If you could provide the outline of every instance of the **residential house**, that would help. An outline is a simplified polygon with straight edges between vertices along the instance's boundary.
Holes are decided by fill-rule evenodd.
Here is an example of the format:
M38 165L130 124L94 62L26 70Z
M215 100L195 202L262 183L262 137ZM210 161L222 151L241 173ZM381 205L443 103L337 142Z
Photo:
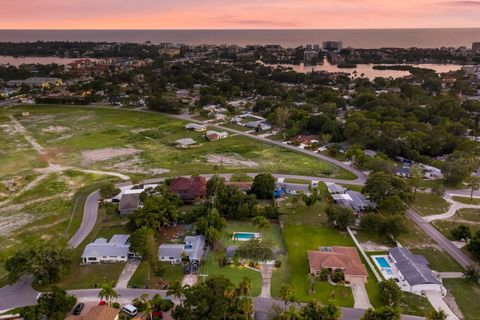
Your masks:
M367 210L367 209L376 207L376 204L365 197L362 193L356 191L348 190L344 193L331 194L332 198L336 204L347 208L351 208L355 212L359 213L359 212Z
M193 146L197 145L197 142L194 140L190 138L182 138L184 139L179 139L175 141L175 145L179 148L183 148L184 149L189 148Z
M82 315L74 316L76 315L69 315L65 320L118 320L119 318L120 309L113 308L107 305L98 305L100 306L95 306L91 308L88 312Z
M402 247L396 247L389 250L389 257L397 269L400 275L400 279L406 287L402 286L404 290L414 293L420 294L424 291L429 290L440 292L444 291L441 281L435 275L428 266L428 263L424 257L420 255L414 255L409 249Z
M207 130L206 126L194 123L188 123L185 127L186 129L191 130L198 132L203 132Z
M140 195L141 191L137 192L140 190L132 189L134 190L127 190L123 193L119 203L119 205L118 209L121 215L126 215L131 213L136 209L140 207Z
M228 137L228 133L226 132L219 132L211 130L210 130L206 132L206 137L209 141L213 141L226 138Z
M100 238L96 239L93 243L88 244L85 248L83 253L81 257L83 264L108 263L123 262L128 260L129 255L132 255L129 251L130 244L129 241L129 235L119 234L121 235L115 235L108 241L104 238Z
M172 264L176 264L181 263L182 259L182 254L184 254L188 257L190 262L195 263L200 263L202 259L204 253L205 241L205 237L202 235L195 236L189 236L185 237L185 244L161 244L158 249L158 256L160 261L167 262L171 262Z
M331 247L321 247L319 251L308 251L308 256L310 273L318 277L324 269L328 269L332 273L338 270L342 270L346 283L357 282L367 282L368 273L359 256L356 247L351 247L333 246Z
M310 146L311 144L319 142L319 139L317 135L299 135L295 137L295 141L300 144L307 145L305 146Z
M325 184L327 185L328 192L331 194L343 194L347 192L347 189L342 186L339 185L334 183L330 183L326 182Z
M396 171L396 175L401 177L408 178L410 177L410 167L401 167L403 168L398 168Z
M191 178L185 177L178 177L174 179L170 182L169 189L172 192L177 194L181 198L183 202L188 203L192 203L202 201L206 198L206 177L196 176Z

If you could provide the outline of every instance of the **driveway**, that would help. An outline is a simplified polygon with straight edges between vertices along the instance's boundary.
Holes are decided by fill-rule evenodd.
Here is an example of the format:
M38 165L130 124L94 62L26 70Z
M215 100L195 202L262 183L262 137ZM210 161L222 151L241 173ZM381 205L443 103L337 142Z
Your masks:
M115 287L117 289L123 288L127 288L128 287L128 283L130 279L133 275L140 264L141 261L136 259L135 260L131 259L132 260L128 260L117 281L117 283Z
M354 299L354 308L365 309L371 308L372 306L369 300L369 299L365 286L364 282L360 280L352 280L350 284L352 291Z
M425 294L427 298L431 304L437 311L439 310L443 310L447 315L447 320L457 320L459 319L453 312L445 302L441 294L435 291L425 291Z
M261 271L262 285L260 297L265 298L271 298L270 288L271 286L271 280L273 269L273 265L269 264L262 264L261 267Z
M196 282L197 284L198 276L199 275L192 274L188 274L186 275L185 275L182 281L182 285L184 286L188 285L189 286L193 286Z

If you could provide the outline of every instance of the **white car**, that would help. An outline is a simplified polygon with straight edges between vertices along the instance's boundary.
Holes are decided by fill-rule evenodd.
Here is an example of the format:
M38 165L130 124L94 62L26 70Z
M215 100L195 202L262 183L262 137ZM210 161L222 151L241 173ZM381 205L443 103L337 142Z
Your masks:
M128 304L122 307L122 311L131 316L134 316L138 314L138 311L136 307L130 304Z

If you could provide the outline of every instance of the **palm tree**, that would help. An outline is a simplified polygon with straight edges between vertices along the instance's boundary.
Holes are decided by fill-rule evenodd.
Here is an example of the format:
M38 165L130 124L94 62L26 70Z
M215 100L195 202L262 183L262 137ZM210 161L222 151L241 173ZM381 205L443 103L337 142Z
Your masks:
M445 320L447 319L447 315L444 310L438 310L440 311L433 310L427 317L428 320Z
M328 320L336 320L340 319L341 315L341 310L338 305L333 302L330 302L322 308L322 311L323 319Z
M252 224L257 227L260 231L264 231L266 232L270 230L271 229L271 225L269 220L266 217L262 216L257 216L252 219Z
M287 304L295 302L295 293L292 287L292 286L284 284L285 285L282 285L280 292L280 297L283 302L284 300L284 311L286 311Z
M111 305L111 301L112 299L116 299L118 298L118 294L117 293L112 287L110 284L103 284L102 286L101 284L101 289L98 295L103 301L104 297L107 301L109 305Z
M148 294L144 293L146 294L143 294L137 299L141 301L144 307L144 314L148 314L148 319L151 319L152 317L152 313L153 307L152 309L152 304L148 297Z
M251 290L252 282L250 278L248 277L243 277L243 278L239 285L239 290L241 295L246 296L250 296L251 298Z
M184 295L186 287L188 286L184 286L178 281L176 281L171 284L170 285L168 290L166 294L168 295L166 296L173 296L174 298L179 300L180 304L182 304L182 299Z
M313 274L309 273L307 277L307 285L309 289L309 293L312 294L315 292L315 276L314 278Z
M252 314L254 313L253 302L251 298L252 297L243 297L239 302L239 309L244 313L245 317L246 320L251 320L252 318Z

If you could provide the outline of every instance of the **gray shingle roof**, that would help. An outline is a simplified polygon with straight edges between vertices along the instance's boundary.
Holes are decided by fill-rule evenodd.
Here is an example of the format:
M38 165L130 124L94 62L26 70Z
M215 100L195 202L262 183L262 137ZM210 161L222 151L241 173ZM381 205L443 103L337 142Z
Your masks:
M119 204L119 211L132 210L137 209L140 204L140 194L138 193L131 193L129 194L123 194Z
M173 257L176 259L180 259L183 251L188 256L190 260L194 260L201 261L203 256L203 252L205 244L205 239L203 235L196 236L189 236L185 237L185 244L163 244L159 246L158 251L158 257Z
M411 286L423 284L442 284L438 279L433 273L425 262L425 260L420 258L420 256L417 256L412 253L406 248L397 247L390 250L389 252L392 257L396 262L395 264L399 271L401 272L405 279Z
M130 243L128 241L130 235L114 235L108 243L105 238L97 238L94 242L87 245L84 250L82 257L93 257L116 256L121 256L128 257Z

